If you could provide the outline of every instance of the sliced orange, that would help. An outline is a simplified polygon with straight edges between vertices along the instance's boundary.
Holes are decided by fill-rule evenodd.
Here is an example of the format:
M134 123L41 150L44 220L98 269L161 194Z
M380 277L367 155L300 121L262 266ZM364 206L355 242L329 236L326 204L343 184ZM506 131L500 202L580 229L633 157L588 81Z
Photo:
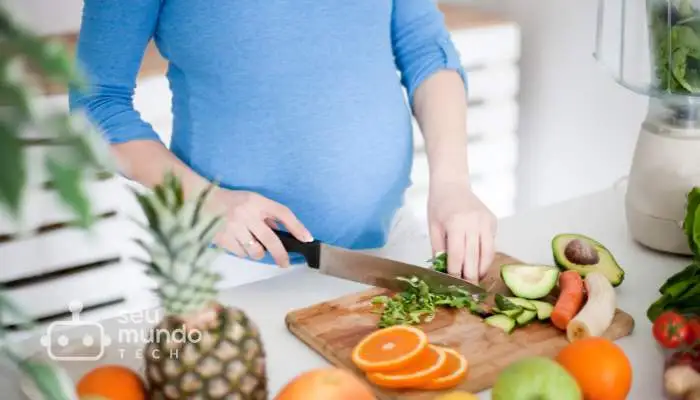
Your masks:
M439 390L453 388L463 380L467 373L468 369L468 363L465 357L458 352L450 348L442 347L441 349L445 352L447 357L439 376L435 377L420 387L424 389Z
M423 331L415 327L398 325L376 331L363 338L354 348L352 354L352 360L358 368L366 372L383 372L396 370L408 365L422 353L428 345L428 337Z
M429 344L426 350L421 353L412 363L402 369L390 372L375 372L367 374L367 379L376 385L388 388L400 388L404 389L413 388L420 388L435 377L439 376L447 358L447 354L442 348Z

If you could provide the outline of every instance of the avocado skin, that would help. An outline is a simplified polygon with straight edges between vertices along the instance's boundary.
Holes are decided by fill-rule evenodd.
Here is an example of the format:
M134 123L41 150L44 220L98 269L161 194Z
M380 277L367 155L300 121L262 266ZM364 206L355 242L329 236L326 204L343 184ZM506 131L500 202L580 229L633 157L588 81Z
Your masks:
M555 265L562 270L572 270L577 272L584 278L589 272L596 271L603 273L614 287L620 286L624 280L625 272L608 249L599 242L585 235L573 233L563 233L555 236L552 240L552 248ZM564 254L565 249L569 242L576 239L586 242L593 246L598 252L600 259L596 264L586 265L581 265L575 264L569 261Z

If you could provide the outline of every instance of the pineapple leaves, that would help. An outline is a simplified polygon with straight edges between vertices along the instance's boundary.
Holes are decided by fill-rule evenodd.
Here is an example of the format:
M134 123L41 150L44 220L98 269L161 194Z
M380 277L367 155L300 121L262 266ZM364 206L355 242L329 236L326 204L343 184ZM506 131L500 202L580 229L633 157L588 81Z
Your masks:
M215 186L211 185L201 192L197 199L196 204L191 223L190 226L196 226L199 222L206 200L211 192L212 192Z
M198 239L201 241L210 241L215 234L216 229L222 221L222 218L218 217L214 218L207 224L199 235Z
M174 209L178 211L180 211L183 207L185 203L184 195L184 191L181 182L177 179L175 179L173 183L173 190L175 197L175 205Z
M168 173L160 184L156 185L150 193L134 193L147 219L147 224L138 224L153 236L152 242L137 238L134 242L150 256L150 261L139 259L133 259L146 267L148 276L156 280L157 286L153 291L160 299L167 313L174 315L194 311L206 306L217 297L216 283L221 279L220 275L210 270L211 264L218 253L211 244L222 218L205 216L204 202L212 187L206 189L196 197L196 201L187 201L182 184L176 175Z
M148 223L152 232L160 232L160 227L159 218L155 208L151 202L148 196L142 194L132 189L138 202L148 221Z
M157 186L154 188L154 192L156 196L156 197L162 204L166 205L168 204L167 195L163 186Z
M145 241L139 238L135 239L134 238L134 243L135 243L143 250L148 254L150 255L151 251L149 247L145 242Z

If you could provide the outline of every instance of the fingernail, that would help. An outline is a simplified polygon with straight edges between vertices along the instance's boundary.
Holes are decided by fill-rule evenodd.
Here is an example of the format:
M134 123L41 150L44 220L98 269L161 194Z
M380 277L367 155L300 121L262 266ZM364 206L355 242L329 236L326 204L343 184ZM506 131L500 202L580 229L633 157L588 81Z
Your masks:
M307 233L304 240L306 241L304 242L313 242L314 240L313 236L309 233L307 231Z

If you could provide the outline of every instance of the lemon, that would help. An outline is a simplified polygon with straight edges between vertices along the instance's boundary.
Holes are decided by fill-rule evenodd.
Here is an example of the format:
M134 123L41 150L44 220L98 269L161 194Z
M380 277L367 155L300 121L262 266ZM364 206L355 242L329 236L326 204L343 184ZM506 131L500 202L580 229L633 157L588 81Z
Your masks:
M454 392L450 392L450 393L439 396L433 400L478 400L477 396L471 393L460 391L456 391Z

